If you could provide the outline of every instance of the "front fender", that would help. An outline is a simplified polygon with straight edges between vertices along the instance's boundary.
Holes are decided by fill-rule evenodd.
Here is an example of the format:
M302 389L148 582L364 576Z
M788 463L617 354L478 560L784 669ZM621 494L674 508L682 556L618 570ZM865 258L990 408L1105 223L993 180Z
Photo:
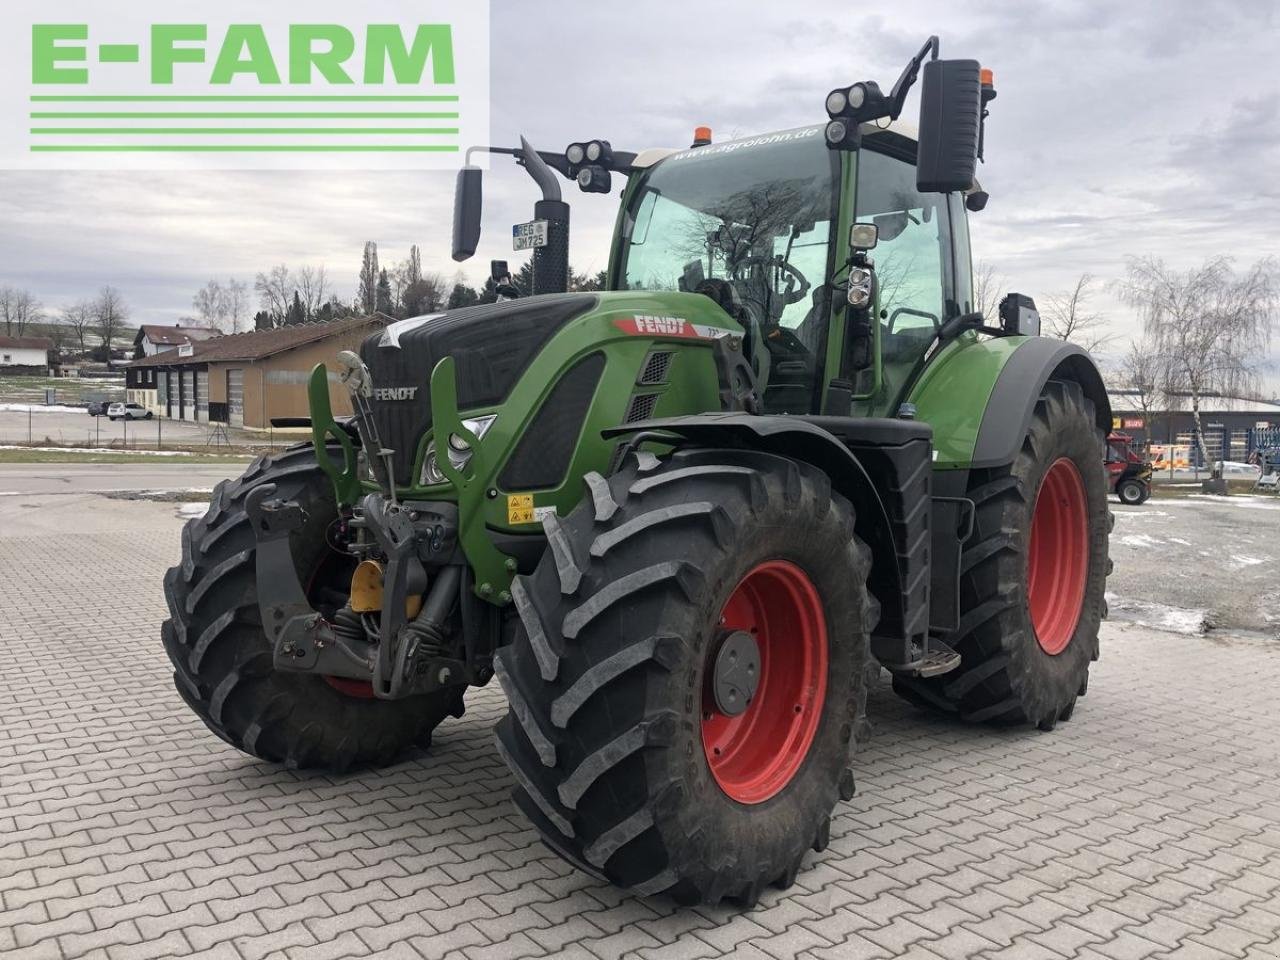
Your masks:
M919 434L913 438L924 445L909 484L873 482L872 472L844 442L824 427L800 416L760 416L743 413L708 413L645 421L603 431L606 437L630 436L662 443L678 438L700 446L760 450L808 463L827 474L834 489L855 504L855 533L872 550L871 590L881 605L881 619L873 637L873 649L882 662L904 662L911 658L911 641L923 644L929 621L930 603L927 542L927 518L929 502L928 431L923 425L897 421L814 418L843 423L855 432L862 425L872 433L890 427ZM882 495L881 488L896 499L889 504Z

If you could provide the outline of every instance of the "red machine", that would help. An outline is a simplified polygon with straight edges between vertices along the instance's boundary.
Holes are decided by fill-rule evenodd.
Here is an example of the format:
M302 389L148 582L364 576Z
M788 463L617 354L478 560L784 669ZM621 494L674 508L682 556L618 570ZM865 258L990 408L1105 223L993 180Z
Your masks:
M1113 432L1107 437L1105 463L1112 490L1124 504L1138 505L1146 501L1150 496L1153 471L1152 464L1135 449L1132 436L1119 432Z

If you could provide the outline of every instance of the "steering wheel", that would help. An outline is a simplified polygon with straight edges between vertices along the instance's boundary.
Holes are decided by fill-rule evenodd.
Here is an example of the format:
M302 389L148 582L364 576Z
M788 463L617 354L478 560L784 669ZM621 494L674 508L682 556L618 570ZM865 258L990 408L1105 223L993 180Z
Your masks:
M766 257L762 256L748 256L737 262L733 269L732 277L736 282L743 279L740 275L744 268L752 266L759 266L768 270L782 270L787 279L785 290L777 294L782 300L782 305L789 305L799 302L807 296L811 285L804 275L791 263L783 260L781 256Z

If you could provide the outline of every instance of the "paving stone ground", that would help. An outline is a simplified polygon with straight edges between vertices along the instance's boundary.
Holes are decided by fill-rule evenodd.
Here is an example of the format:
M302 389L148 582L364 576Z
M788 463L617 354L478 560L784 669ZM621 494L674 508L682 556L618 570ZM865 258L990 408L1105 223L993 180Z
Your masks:
M197 954L232 958L357 956L647 958L971 958L1275 958L1280 949L1280 645L1257 640L1205 639L1108 624L1089 692L1070 722L1049 733L964 728L915 713L881 685L870 702L876 730L859 758L859 795L838 807L828 851L814 855L789 891L770 891L755 910L681 909L661 899L637 900L571 869L543 848L507 798L511 781L491 745L489 728L505 708L497 686L471 694L467 715L440 728L433 750L383 771L336 777L294 774L250 759L215 739L179 702L159 642L160 578L177 555L180 524L173 505L68 496L0 501L0 957L153 957Z

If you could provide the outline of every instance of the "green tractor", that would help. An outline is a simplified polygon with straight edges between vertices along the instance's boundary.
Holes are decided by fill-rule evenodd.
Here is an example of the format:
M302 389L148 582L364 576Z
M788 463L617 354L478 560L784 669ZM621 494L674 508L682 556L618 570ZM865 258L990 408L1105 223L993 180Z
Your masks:
M987 202L974 180L993 83L975 60L941 60L932 37L888 94L869 81L831 91L825 123L718 144L703 129L690 149L625 152L600 139L571 144L563 153L477 147L514 158L542 188L534 219L513 232L533 253L534 294L496 302L393 323L338 360L355 416L335 420L324 366L311 379L313 442L260 461L216 490L207 514L184 528L181 564L168 572L163 640L183 699L220 738L251 755L292 766L335 770L390 763L464 708L464 692L497 676L510 705L495 742L515 781L514 799L551 849L576 865L642 895L665 893L681 902L754 901L765 884L790 884L807 850L825 847L835 803L854 794L853 761L869 684L886 669L900 697L963 721L1053 728L1085 692L1103 615L1109 514L1101 451L1112 418L1097 367L1079 347L1040 336L1033 303L1011 293L994 319L974 311L966 214ZM558 178L601 193L625 177L604 292L567 292L569 215ZM455 202L455 259L472 255L480 232L481 171L462 169ZM921 76L920 132L897 121L916 76Z

